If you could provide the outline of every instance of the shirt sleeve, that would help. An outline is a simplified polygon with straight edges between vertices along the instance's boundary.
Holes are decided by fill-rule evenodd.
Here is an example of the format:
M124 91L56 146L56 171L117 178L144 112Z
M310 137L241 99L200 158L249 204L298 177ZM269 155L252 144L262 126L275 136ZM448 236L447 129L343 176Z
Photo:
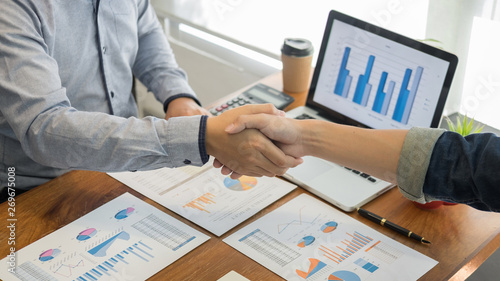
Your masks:
M500 137L490 133L472 134L464 137L457 133L451 132L445 132L440 137L435 144L423 186L423 191L425 195L426 201L433 200L440 200L466 204L478 209L488 211L500 212L500 173L498 172L500 168Z
M9 4L9 17L3 17L0 21L2 28L0 35L1 56L0 61L0 129L3 136L18 140L22 148L22 152L41 165L62 169L79 169L103 171L109 172L114 171L141 170L181 166L186 164L203 165L205 156L200 151L199 136L204 133L202 129L203 118L199 116L173 118L169 121L151 117L140 119L134 117L126 118L98 112L79 111L72 106L61 83L56 60L50 55L42 35L46 30L35 12L27 10L22 12L16 10ZM172 80L184 91L185 79L180 77Z
M397 177L399 189L404 196L411 200L423 203L432 199L426 198L423 192L423 187L430 161L432 152L436 142L440 136L444 133L444 130L439 129L419 128L412 128L409 131L405 139L398 164L397 173Z
M138 31L139 49L133 68L134 75L148 88L163 105L168 104L167 100L171 101L171 97L179 95L188 96L192 97L197 102L195 93L189 85L187 81L187 75L178 65L172 50L168 42L154 10L149 1L141 1L139 5Z

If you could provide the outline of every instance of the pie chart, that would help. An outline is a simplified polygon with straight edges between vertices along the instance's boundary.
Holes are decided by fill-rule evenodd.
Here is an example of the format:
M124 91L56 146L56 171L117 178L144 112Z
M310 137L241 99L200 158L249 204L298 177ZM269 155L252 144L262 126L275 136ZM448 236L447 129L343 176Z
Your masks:
M331 221L326 223L321 227L321 231L323 231L325 233L329 233L333 231L337 228L338 224L334 221Z
M115 216L115 218L119 220L124 219L128 217L133 214L133 213L135 209L131 207L129 207L125 209L118 212Z
M360 277L354 273L349 271L338 271L333 273L329 276L328 281L361 281Z
M297 245L298 247L303 248L312 244L315 240L316 239L312 236L306 236L302 238Z
M60 254L62 252L58 249L50 249L46 251L45 251L39 256L39 260L43 262L51 260Z
M84 241L94 236L97 232L98 231L94 228L90 228L85 230L81 232L80 232L76 238L80 241Z
M238 179L232 179L228 177L224 178L224 183L225 187L234 191L244 191L249 190L256 186L257 184L257 179L254 177L246 176L242 176Z

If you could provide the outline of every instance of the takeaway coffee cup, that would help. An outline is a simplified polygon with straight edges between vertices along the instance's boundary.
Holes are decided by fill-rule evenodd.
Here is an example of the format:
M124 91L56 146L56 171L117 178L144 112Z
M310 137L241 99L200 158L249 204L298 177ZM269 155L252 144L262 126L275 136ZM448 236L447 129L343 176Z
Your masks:
M285 92L292 93L305 92L309 87L313 50L311 42L305 39L295 38L285 38L281 51L282 55L281 55L283 66L283 88Z

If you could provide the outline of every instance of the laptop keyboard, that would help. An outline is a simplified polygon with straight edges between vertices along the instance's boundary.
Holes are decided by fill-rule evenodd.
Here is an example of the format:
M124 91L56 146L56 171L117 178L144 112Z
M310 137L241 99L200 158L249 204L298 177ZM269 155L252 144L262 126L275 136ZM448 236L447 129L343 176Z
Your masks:
M296 115L295 119L303 120L308 119L315 119L314 117L309 115L305 113L302 114L297 116Z
M353 169L347 167L343 167L346 169L350 171L355 174L356 174L370 182L375 183L378 181L378 180L370 175ZM295 119L302 120L311 119L315 119L314 117L309 115L305 113L302 114L297 116L296 115Z

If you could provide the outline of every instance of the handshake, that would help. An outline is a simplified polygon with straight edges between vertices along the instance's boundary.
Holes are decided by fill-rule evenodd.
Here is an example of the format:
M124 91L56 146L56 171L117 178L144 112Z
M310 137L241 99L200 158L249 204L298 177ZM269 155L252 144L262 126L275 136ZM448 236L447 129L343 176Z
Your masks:
M305 137L302 127L308 122L301 122L292 119L286 118L284 113L270 104L261 105L247 105L227 111L216 117L210 117L207 122L205 139L207 153L215 157L214 166L221 169L221 173L235 179L242 175L255 176L270 176L283 175L289 168L297 166L303 162L301 157L308 154L304 145Z

